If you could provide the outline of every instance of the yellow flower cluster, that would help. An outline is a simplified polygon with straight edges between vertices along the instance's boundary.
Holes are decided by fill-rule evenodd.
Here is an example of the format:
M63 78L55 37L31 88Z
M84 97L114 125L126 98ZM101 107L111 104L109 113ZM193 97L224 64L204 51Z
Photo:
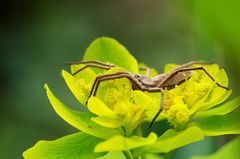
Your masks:
M98 117L92 118L92 121L100 125L108 127L124 127L126 131L132 132L143 120L151 121L159 109L160 97L160 93L152 93L135 90L132 89L132 83L127 79L124 78L120 79L102 81L97 90L96 98L90 97L88 104L88 109ZM165 90L164 105L164 110L158 119L163 119L164 116L172 126L173 125L175 129L180 130L184 129L198 111L211 108L211 107L216 105L222 99L230 94L230 92L218 87L215 82L210 79L203 71L194 71L192 77L184 82L184 83L170 90ZM80 102L84 105L88 99L93 82L97 75L106 74L122 71L124 69L116 67L104 72L104 71L95 73L94 70L86 69L84 74L78 74L78 76L73 76L63 71L63 76L69 87ZM224 70L220 70L218 65L207 65L206 68L221 84L228 86L228 82L226 74ZM170 64L166 66L165 71L168 71L178 66L176 65ZM74 66L73 72L83 66ZM109 110L103 113L99 111L100 107L105 110Z

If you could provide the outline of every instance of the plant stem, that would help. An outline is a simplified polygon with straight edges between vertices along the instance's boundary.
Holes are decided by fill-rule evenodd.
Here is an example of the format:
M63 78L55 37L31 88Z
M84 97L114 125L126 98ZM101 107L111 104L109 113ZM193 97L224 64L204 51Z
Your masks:
M136 129L136 134L139 136L143 136L142 129L142 125L139 125Z
M136 134L139 136L143 136L142 128L142 124L140 124L136 129ZM143 153L140 157L140 159L146 159L146 155L144 154Z
M132 131L131 132L130 128L127 127L126 130L126 135L125 133L126 137L131 137Z
M164 159L171 159L173 152L174 151L171 151L165 154Z
M122 151L126 159L134 159L130 151Z

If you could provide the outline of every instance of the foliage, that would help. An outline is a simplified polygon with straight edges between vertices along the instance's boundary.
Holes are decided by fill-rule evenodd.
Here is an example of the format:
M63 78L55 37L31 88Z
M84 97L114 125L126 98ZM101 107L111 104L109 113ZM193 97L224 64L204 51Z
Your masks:
M238 137L234 139L225 145L219 150L213 154L208 156L201 156L203 157L197 156L191 157L191 159L232 159L239 158L239 153L240 141L240 137Z
M158 118L158 120L166 119L169 123L170 127L166 132L161 135L151 132L146 136L142 136L141 129L142 123L151 121L159 109L159 104L161 100L159 93L151 93L144 91L134 90L130 81L124 78L105 81L101 83L97 92L96 96L92 96L88 99L94 81L97 76L122 71L145 74L139 68L137 60L120 44L116 40L106 37L102 37L94 41L88 48L85 53L83 60L97 60L118 66L107 70L103 70L89 67L76 75L71 75L84 66L83 64L75 65L71 65L71 74L63 69L62 74L65 81L72 93L81 104L89 110L88 112L80 112L72 109L61 102L58 98L54 96L47 84L45 86L46 92L51 104L58 115L64 120L76 128L81 132L53 141L40 141L35 145L23 153L24 158L29 159L40 159L44 158L55 159L53 158L64 159L68 158L75 159L90 158L109 159L115 156L114 158L144 158L151 159L162 157L154 155L158 153L168 153L178 148L200 140L204 139L204 136L216 136L228 134L240 134L239 111L238 107L240 102L238 97L226 103L222 103L230 96L231 92L219 87L203 72L199 71L195 71L190 79L170 90L164 89L165 95L164 109ZM228 80L226 72L216 64L204 65L208 72L220 83L225 86L228 86ZM164 70L166 72L174 69L178 65L172 64L167 64ZM151 76L158 74L152 69L150 69L155 73Z

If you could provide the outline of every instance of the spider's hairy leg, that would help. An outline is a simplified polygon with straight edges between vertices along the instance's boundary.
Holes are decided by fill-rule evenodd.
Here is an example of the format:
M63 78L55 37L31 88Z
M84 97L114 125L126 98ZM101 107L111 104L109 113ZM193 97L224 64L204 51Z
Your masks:
M190 68L185 68L177 69L173 72L172 72L164 79L159 83L158 87L162 87L164 83L171 79L173 77L180 72L184 72L197 70L201 70L213 81L220 87L224 89L229 90L229 88L224 86L217 82L213 76L202 66L198 67Z
M100 65L112 67L117 66L113 64L108 64L100 61L94 60L87 60L85 61L80 61L72 62L68 62L65 64L71 65L86 64L90 64L91 63Z
M100 68L98 69L110 70L108 69L113 68L108 66L103 66L95 64L86 64L86 65L79 69L71 75L76 75L77 74L81 71L89 67Z
M86 64L86 65L79 69L71 75L75 75L77 74L81 71L89 67L93 67L101 69L108 70L113 67L116 67L116 65L103 63L104 62L93 60L90 60L88 61L71 62L67 62L66 64L73 65Z
M145 70L146 71L146 75L144 76L149 77L150 77L150 68L148 67L140 67L139 70Z
M102 81L111 80L122 78L127 78L131 81L132 85L139 89L143 89L141 85L134 79L133 75L127 72L117 72L115 73L102 75L97 77L96 78L94 82L91 90L87 100L86 103L87 105L88 101L88 100L92 95L95 96L97 92L99 86Z
M114 74L106 74L98 76L97 76L94 81L89 95L87 99L86 104L87 106L88 101L92 94L95 88L96 84L98 80L98 79L110 76L114 76Z
M164 90L161 88L150 88L146 90L149 92L161 92L161 100L159 110L152 120L149 126L149 130L151 128L158 117L163 110L164 106Z
M136 86L138 89L141 89L141 87L138 83L133 77L131 74L127 73L122 73L118 74L114 76L109 76L102 78L100 78L97 80L95 88L93 92L93 96L95 96L97 92L100 82L113 79L126 78L127 78L131 81L132 85Z
M183 64L177 67L176 69L186 68L196 64L201 65L208 65L214 63L212 62L198 61L190 61L190 62Z

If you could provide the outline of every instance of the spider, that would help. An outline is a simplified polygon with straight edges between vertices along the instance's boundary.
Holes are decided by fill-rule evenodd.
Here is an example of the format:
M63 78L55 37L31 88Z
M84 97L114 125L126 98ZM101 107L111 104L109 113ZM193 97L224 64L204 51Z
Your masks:
M95 79L89 95L88 99L92 96L96 96L96 95L99 85L102 81L111 80L122 78L126 78L130 80L131 81L133 90L138 90L150 92L160 92L161 94L161 100L158 112L156 114L152 120L149 126L150 129L153 125L153 124L162 111L164 107L164 89L170 90L174 88L176 85L180 85L186 81L187 79L191 78L193 71L198 70L200 70L204 72L210 79L216 83L216 85L224 89L229 90L229 88L224 86L217 82L214 78L202 65L210 64L208 62L198 61L192 61L187 63L180 65L174 69L168 72L160 74L152 78L150 76L150 70L148 67L144 68L140 68L140 70L146 70L146 75L135 74L127 71L123 71L114 73L101 75L96 77ZM84 66L72 74L72 75L76 75L77 74L81 71L89 67L93 67L108 70L112 68L117 66L113 64L108 64L100 61L92 60L88 60L90 61L71 62L67 63L72 65L85 64L85 66ZM201 65L196 67L190 67L196 64L197 64ZM88 101L85 103L87 104Z

